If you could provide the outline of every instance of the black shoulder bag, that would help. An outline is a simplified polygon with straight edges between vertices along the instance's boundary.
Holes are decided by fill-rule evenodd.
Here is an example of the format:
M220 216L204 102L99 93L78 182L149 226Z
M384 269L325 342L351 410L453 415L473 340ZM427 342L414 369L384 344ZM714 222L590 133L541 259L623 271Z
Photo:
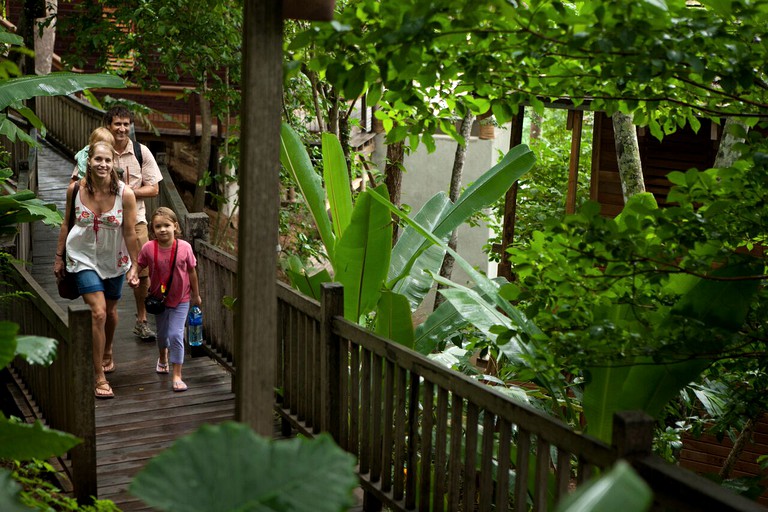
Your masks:
M159 298L151 295L146 295L145 302L146 311L151 314L157 315L163 313L165 310L165 304L164 304L167 294L170 289L173 277L178 247L178 241L174 239L173 248L173 256L170 268L170 275L167 283L164 287L161 283L162 297ZM159 244L155 239L155 247L154 245L155 256L154 260L156 265L158 260L158 248Z

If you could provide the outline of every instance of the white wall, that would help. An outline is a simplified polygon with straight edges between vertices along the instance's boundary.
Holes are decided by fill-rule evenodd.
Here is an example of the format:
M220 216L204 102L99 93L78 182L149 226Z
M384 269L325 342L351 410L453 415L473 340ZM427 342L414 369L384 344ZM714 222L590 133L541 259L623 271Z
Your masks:
M410 206L414 215L430 197L440 191L448 192L457 143L446 135L435 135L436 150L429 154L422 143L416 151L406 156L404 162L405 171L402 183L401 202ZM497 127L495 140L482 140L473 135L470 139L462 179L462 188L466 188L469 184L498 162L500 154L506 153L509 148L510 131L506 127ZM481 249L491 235L489 228L484 225L473 227L464 224L458 230L458 252L471 264L491 277L496 277L496 264L489 261ZM386 147L383 142L385 136L381 133L377 138L373 159L378 168L382 170L386 154ZM452 280L461 284L469 284L469 278L458 265L454 265ZM421 309L427 308L431 311L434 298L434 290L425 300ZM417 322L425 315L414 315Z

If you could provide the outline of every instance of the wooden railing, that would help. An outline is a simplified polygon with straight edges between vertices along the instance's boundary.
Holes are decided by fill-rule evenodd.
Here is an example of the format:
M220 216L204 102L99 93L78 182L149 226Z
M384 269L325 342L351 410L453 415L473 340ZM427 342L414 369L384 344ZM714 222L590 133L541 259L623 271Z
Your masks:
M73 96L57 96L53 97L41 97L36 99L36 113L47 129L46 139L50 139L67 152L73 155L87 144L92 130L103 124L103 111L94 107L88 103Z
M625 412L614 417L612 446L574 431L566 425L465 376L444 367L408 349L373 334L343 318L343 298L341 285L325 284L320 304L280 284L279 288L278 389L282 390L276 408L288 423L308 437L322 431L330 432L343 448L357 457L360 481L366 496L366 509L377 510L382 504L394 510L551 510L560 499L600 470L622 458L630 461L653 490L657 510L668 508L679 511L722 510L761 510L760 506L692 473L669 464L651 454L654 420L642 413Z
M47 293L22 266L14 263L14 270L3 278L5 282L0 293L20 291L29 293L26 299L13 301L12 306L4 305L3 318L19 324L19 333L59 339L54 362L49 366L30 364L17 356L12 366L49 427L70 433L82 439L82 443L69 451L70 463L66 465L76 498L83 502L97 494L95 416L93 388L92 344L81 342L91 337L91 309L84 305L70 306L66 315Z

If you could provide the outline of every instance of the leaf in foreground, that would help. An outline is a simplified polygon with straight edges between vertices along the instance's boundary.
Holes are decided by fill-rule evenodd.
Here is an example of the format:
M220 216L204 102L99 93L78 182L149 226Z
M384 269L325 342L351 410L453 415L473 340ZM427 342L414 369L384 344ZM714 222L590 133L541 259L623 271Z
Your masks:
M45 459L63 454L81 442L78 438L70 434L45 427L39 421L32 424L19 423L7 420L0 414L0 459L16 459L20 460Z
M0 510L7 512L28 512L30 509L22 505L19 498L19 494L22 488L12 479L10 471L0 468Z
M354 458L339 448L328 435L321 435L313 440L300 438L276 441L260 437L245 425L230 422L219 425L205 425L196 432L179 440L170 448L153 459L137 476L131 484L130 492L154 508L164 511L206 512L215 511L337 511L353 505L352 491L357 485Z

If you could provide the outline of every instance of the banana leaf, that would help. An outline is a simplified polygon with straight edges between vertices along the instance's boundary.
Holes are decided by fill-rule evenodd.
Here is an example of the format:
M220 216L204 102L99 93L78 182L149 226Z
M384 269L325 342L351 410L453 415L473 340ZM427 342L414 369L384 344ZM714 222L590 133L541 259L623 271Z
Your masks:
M513 183L530 170L535 162L535 157L529 148L525 145L518 145L507 153L498 164L487 171L463 192L455 204L443 214L437 222L433 223L434 228L430 230L438 240L445 240L452 232L473 214L488 206L507 192ZM395 283L411 273L417 259L430 245L429 241L425 240L414 249L409 251L411 255L401 269L395 269L390 280L390 284L393 289ZM439 264L435 267L417 270L435 273L439 270ZM399 288L398 292L408 296L413 293Z
M0 83L0 111L34 97L55 96L67 95L89 88L125 88L125 81L116 75L102 74L86 74L67 72L56 72L45 75L29 75L11 79Z
M375 189L370 189L359 195L352 213L351 222L338 242L336 248L334 262L335 279L344 286L344 299L345 319L358 323L361 316L373 310L380 298L390 261L392 233L392 221L387 208L378 202L371 199L374 195L378 197L382 194L387 195L386 187L382 186Z
M326 197L321 178L315 171L312 165L308 154L298 134L287 124L283 123L281 127L281 146L280 159L282 164L291 175L299 187L301 193L312 215L329 258L333 263L336 240L331 223L326 212Z
M433 283L431 272L436 272L440 267L444 258L445 253L438 245L431 245L425 249L415 262L410 273L395 281L402 270L424 241L423 237L411 226L406 226L393 249L388 278L391 290L406 296L413 311L420 305ZM413 220L431 231L439 220L453 206L445 192L439 192L427 201L415 216Z
M322 150L324 177L333 224L334 232L338 240L350 222L353 206L347 165L341 145L337 137L329 133L322 133Z
M697 378L712 362L708 359L695 359L696 355L721 351L727 348L721 340L728 337L712 336L709 340L693 339L687 344L690 351L686 360L657 363L647 358L628 362L625 367L609 366L587 369L590 377L585 385L584 394L584 409L589 434L610 443L613 413L624 410L642 410L655 417L663 410L664 406L686 386ZM749 302L758 289L758 280L715 280L699 279L679 300L665 322L680 322L684 318L693 318L714 329L738 331L746 320ZM713 275L730 277L754 275L759 269L756 262L746 262L716 270ZM670 285L681 288L691 283L689 279L676 281Z
M383 291L376 308L376 317L375 332L381 336L389 339L409 348L413 349L414 343L414 336L410 306L408 300L403 296L387 290Z
M466 318L460 314L450 301L445 301L434 311L428 316L426 320L416 327L414 334L414 349L419 352L425 355L430 353L435 350L439 343L448 336L469 324ZM497 277L492 280L500 286L507 283L506 279L502 277ZM473 286L472 290L477 292L477 288ZM483 297L486 301L490 299Z

